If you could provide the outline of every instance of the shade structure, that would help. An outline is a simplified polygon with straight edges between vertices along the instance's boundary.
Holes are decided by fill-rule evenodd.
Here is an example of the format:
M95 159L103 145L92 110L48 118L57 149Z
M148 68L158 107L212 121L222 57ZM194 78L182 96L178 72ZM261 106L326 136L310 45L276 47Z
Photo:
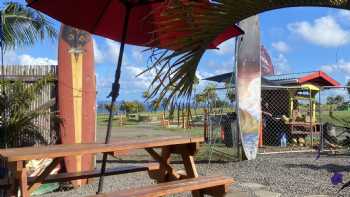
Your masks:
M155 33L158 26L155 20L160 17L163 11L166 10L169 0L78 0L27 0L29 6L42 12L60 21L65 24L87 31L93 34L99 35L113 40L121 42L115 78L110 96L111 96L111 106L113 106L119 94L120 86L119 81L121 73L121 68L125 43L136 45L156 47L176 50L178 46L171 47L166 43L179 36L189 36L191 32L172 33L172 29L169 30L169 36L165 36L161 37ZM243 33L237 26L230 26L209 44L208 48L216 48L219 44L228 39ZM108 154L104 154L101 169L101 175L97 194L102 192L105 169ZM105 143L109 143L111 134L112 120L113 115L111 109L109 115ZM190 27L183 21L178 21L181 28L186 27ZM188 3L191 0L181 0ZM210 2L206 0L201 0L204 2Z
M159 43L154 43L150 42L157 35L153 33L157 26L154 22L160 14L165 10L169 0L87 0L27 0L29 6L42 12L63 23L89 32L94 34L120 42L122 41L122 37L125 18L129 9L127 6L131 7L128 22L127 36L125 42L133 45L166 48L165 44L172 39L172 37L180 36L182 35L173 35L171 37L165 38ZM209 46L210 49L217 48L220 44L228 39L239 35L244 32L234 24L225 30L222 34L218 35Z

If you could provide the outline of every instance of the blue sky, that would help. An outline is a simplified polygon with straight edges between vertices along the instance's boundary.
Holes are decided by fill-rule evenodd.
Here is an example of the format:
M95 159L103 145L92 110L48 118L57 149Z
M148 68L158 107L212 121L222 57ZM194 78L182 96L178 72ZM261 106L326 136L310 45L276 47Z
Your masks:
M277 73L301 72L319 70L323 70L343 84L350 78L350 53L346 53L350 50L350 12L328 8L290 8L267 12L260 15L261 23L262 44L268 49ZM142 52L145 48L127 45L124 57L124 62L122 71L120 100L141 100L142 92L146 90L152 77L150 73L137 78L136 75L144 69L148 56ZM113 78L117 56L119 49L119 43L96 36L94 36L98 99L99 101L106 100L106 97L109 92ZM57 64L57 41L46 40L30 48L20 49L13 51L7 51L5 55L5 63L10 64ZM220 50L211 50L207 52L201 61L198 72L198 77L203 78L222 73L232 71L234 66L234 38L220 45ZM201 82L200 87L204 87L206 82ZM55 21L55 25L59 28L59 23Z

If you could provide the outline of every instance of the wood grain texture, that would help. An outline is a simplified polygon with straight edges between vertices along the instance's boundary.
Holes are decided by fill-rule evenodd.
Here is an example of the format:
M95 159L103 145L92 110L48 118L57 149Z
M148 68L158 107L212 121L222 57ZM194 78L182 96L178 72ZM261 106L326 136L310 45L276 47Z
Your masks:
M197 190L202 190L210 188L214 188L221 185L229 185L234 182L232 178L225 177L219 176L205 176L201 177L175 181L153 185L143 187L139 188L134 188L116 192L109 193L105 194L97 195L94 197L156 197L174 194L179 193L192 191ZM222 190L219 195L222 196Z
M107 153L120 152L118 151L124 152L128 150L162 147L177 144L186 144L199 143L204 142L204 137L183 138L185 137L160 137L156 138L141 140L133 140L113 141L109 144L98 143L74 144L64 144L35 147L12 148L10 149L0 149L0 156L7 158L8 162L15 161L25 161L35 159L51 158L71 156L81 155L86 154Z
M28 183L32 184L37 182L40 181L40 183L64 182L74 180L83 179L87 179L99 177L101 172L98 168L97 170L80 172L70 173L62 173L48 176L43 179L38 179L38 177L28 177ZM136 166L123 166L114 168L106 169L105 176L117 175L122 174L135 172L146 171L152 171L159 170L159 164L157 163L150 163L148 164Z

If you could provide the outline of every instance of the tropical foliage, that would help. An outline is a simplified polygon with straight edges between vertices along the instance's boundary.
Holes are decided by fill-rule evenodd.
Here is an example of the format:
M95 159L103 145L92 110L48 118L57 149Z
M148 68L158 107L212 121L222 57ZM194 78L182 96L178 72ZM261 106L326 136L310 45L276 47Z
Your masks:
M224 1L209 3L206 1L189 1L185 3L178 0L170 1L170 5L166 11L163 17L160 18L161 27L155 32L159 35L154 42L159 42L163 39L168 39L174 34L183 35L185 36L179 36L171 42L170 41L166 47L173 49L177 51L153 48L149 67L146 71L155 70L157 74L151 84L150 97L167 97L170 105L178 101L187 102L191 97L195 85L196 73L198 65L202 57L209 45L219 33L223 32L227 28L235 22L231 17L236 10L229 6L231 1ZM179 21L186 23L183 26L179 25ZM166 33L172 30L170 34Z
M114 105L109 104L105 104L104 107L107 111L112 111L112 113L115 113L117 111L117 107L114 103Z
M54 105L55 101L53 100L43 105L33 108L32 104L36 100L37 96L48 83L52 80L52 76L47 76L30 85L24 82L20 81L0 80L1 86L2 87L6 88L1 90L0 97L0 147L11 147L32 145L36 143L40 144L44 144L48 143L41 134L39 130L46 129L41 127L41 125L36 124L35 120L42 115L52 115L52 121L57 123L59 120L55 113L50 111L50 108ZM34 138L34 141L29 140Z
M143 103L141 103L137 101L123 101L120 106L120 110L123 111L125 111L127 113L134 113L141 112L145 111L145 107L144 107Z
M2 30L3 30L3 36L4 44L5 48L13 48L33 45L38 41L43 40L48 37L48 38L55 39L57 35L56 31L52 24L44 15L37 11L19 3L10 1L4 3L0 9ZM1 30L0 33L1 36Z

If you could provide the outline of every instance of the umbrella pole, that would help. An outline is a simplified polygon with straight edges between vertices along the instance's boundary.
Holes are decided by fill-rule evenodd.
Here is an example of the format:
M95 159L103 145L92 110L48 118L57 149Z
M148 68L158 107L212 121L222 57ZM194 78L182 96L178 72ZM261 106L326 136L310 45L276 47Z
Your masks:
M112 107L115 103L119 95L120 86L119 82L120 78L121 70L123 56L127 33L128 27L129 18L131 9L131 6L125 4L126 8L126 12L124 20L123 30L122 34L122 38L120 46L120 50L118 58L117 69L116 69L114 82L112 86L112 90L109 96L111 97L111 109L113 108ZM101 193L103 188L105 171L106 167L106 163L108 155L107 153L103 153L103 157L102 161L101 172L99 181L97 194ZM109 110L109 115L106 135L105 142L107 145L110 141L112 124L113 113L113 110Z
M5 43L4 40L3 23L3 18L1 10L0 13L0 41L1 59L1 68L2 84L0 88L1 88L1 94L5 97L5 101L6 103L7 99L5 91L5 76L4 59L4 47ZM4 140L5 148L7 148L7 129L4 130L5 138ZM2 119L4 122L7 114L6 111L6 107L3 112L3 114L0 114L1 117L2 115Z

